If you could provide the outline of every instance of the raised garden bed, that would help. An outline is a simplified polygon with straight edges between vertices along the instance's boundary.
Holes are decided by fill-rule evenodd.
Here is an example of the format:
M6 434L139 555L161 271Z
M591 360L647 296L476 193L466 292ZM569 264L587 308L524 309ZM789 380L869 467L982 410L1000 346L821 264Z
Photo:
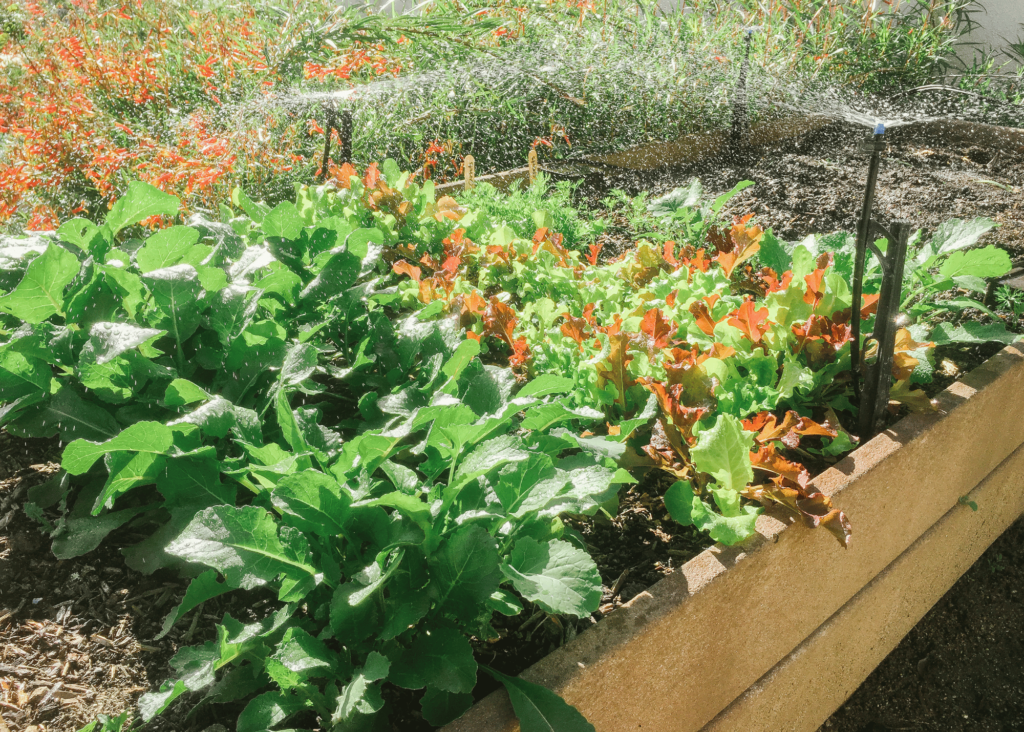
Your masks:
M521 674L558 692L601 730L780 729L816 729L987 546L1024 511L1024 494L1019 490L1024 469L1024 423L1006 405L1015 402L1024 387L1024 348L1009 346L940 394L938 414L908 416L814 480L814 485L857 519L858 532L849 551L844 552L827 536L768 514L758 520L757 535L738 547L711 547L598 625ZM503 732L518 728L504 692L495 692L445 730Z
M726 668L727 678L719 679L714 693L702 691L693 677L682 687L670 687L685 703L695 724L702 724L781 659L901 553L1022 441L995 420L973 433L978 441L992 429L1005 441L1017 439L1012 445L986 445L982 464L963 470L936 495L917 492L911 500L901 495L899 515L886 498L886 481L896 474L895 485L911 486L915 479L904 461L928 462L918 443L934 443L934 434L952 435L978 402L1006 403L1019 381L1016 370L1004 364L996 379L971 400L953 410L963 385L952 386L941 399L950 416L906 422L895 428L896 439L910 443L894 455L895 445L880 437L838 467L821 475L814 485L827 496L836 495L840 508L858 511L855 547L870 547L864 554L850 553L856 560L842 556L826 533L787 529L783 514L770 514L758 521L758 534L741 547L711 549L626 605L626 613L613 612L605 622L538 666L563 663L562 676L539 678L543 684L564 690L571 702L576 702L600 729L655 705L655 692L628 704L611 704L614 719L606 719L592 708L614 698L601 689L574 697L575 689L593 674L603 675L603 685L620 685L615 676L628 676L630 668L649 667L648 655L652 648L669 645L688 668ZM723 648L708 642L697 614L708 612L721 617L755 617L738 633L731 627L711 630L712 635L726 636L733 645ZM837 582L835 593L801 606L799 586L812 595L826 582ZM683 667L665 662L656 676L677 684ZM798 612L794 612L792 592L783 599L771 594L784 584L792 591L791 575L800 578L796 585ZM766 650L750 645L762 637L765 622L775 629ZM852 463L853 477L836 478L834 471ZM614 646L622 650L603 662L598 652ZM689 598L677 611L659 603ZM620 640L627 637L647 645L638 650ZM675 709L665 720L691 719ZM486 703L457 725L472 723ZM728 605L717 605L715 598L723 592ZM590 649L577 658L570 657L581 647ZM739 611L750 600L757 610ZM994 390L1002 390L997 397L982 397ZM1001 365L1009 356L1003 355L992 362ZM744 556L757 561L739 562Z

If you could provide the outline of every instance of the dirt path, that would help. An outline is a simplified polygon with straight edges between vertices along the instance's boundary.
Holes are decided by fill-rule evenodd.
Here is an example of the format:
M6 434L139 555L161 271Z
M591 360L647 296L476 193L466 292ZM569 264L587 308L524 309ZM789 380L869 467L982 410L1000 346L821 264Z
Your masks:
M886 732L900 730L919 732L1007 732L1024 729L1024 519L1001 536L915 627L851 697L821 728L819 732Z

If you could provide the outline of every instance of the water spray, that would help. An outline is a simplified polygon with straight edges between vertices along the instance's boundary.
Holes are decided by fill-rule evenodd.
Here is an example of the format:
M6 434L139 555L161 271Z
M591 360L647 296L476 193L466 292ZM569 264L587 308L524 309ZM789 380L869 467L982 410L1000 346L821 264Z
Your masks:
M881 154L886 148L884 123L878 123L871 137L861 143L860 151L871 155L863 207L858 228L853 282L851 359L854 389L859 401L859 434L863 440L877 430L888 404L900 301L904 269L911 226L904 222L895 222L889 231L871 218ZM864 273L868 248L874 253L882 269L882 284L879 292L874 331L870 338L877 344L877 358L873 364L861 364L860 330ZM876 235L887 240L888 244L884 255L871 239Z

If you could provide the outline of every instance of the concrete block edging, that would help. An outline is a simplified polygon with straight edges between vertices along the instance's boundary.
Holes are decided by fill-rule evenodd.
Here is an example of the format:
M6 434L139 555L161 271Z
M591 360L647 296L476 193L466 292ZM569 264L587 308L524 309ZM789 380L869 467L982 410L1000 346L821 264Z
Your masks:
M667 732L792 729L814 731L973 561L1024 510L1024 424L1010 407L1024 394L1024 343L1009 346L937 396L938 413L906 417L815 478L812 483L850 516L854 533L850 549L844 551L829 533L792 523L782 512L769 511L758 519L757 534L738 547L712 546L595 626L522 673L522 677L549 687L577 707L600 732L631 730ZM444 732L513 732L519 728L505 693L500 690L480 701ZM900 622L889 623L884 632L863 617L887 593L900 595L901 585L912 586ZM839 636L855 658L838 659L822 647ZM815 679L814 694L828 701L796 714L807 705L808 688L793 681ZM959 499L976 491L988 497L974 515ZM829 662L847 672L830 674ZM777 711L794 710L788 722Z

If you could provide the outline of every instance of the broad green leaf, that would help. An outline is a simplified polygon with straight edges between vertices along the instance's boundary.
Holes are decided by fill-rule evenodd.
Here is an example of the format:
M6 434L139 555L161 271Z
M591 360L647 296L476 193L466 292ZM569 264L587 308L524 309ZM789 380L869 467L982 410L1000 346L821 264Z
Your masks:
M220 289L212 299L208 320L209 325L217 334L222 344L226 346L236 338L252 323L258 308L260 289L240 284L235 284Z
M777 387L780 399L790 399L798 388L812 388L815 384L813 371L800 363L798 359L786 354L783 361L782 372Z
M714 201L711 206L712 213L717 215L725 205L730 200L748 187L755 185L753 181L746 180L738 182L730 191L717 197Z
M176 622L193 609L207 601L232 590L225 584L218 582L218 575L216 570L207 570L191 581L181 601L164 619L161 630L152 640L159 640L166 636Z
M754 479L749 454L753 441L752 435L745 432L741 421L730 414L720 414L713 427L700 433L696 446L690 450L694 465L698 471L712 475L718 483L720 487L739 492Z
M978 310L987 314L996 319L1000 316L981 302L968 297L959 297L946 300L942 300L930 303L928 309L939 310L946 310L954 312L959 312L970 309Z
M955 277L970 276L983 278L1000 277L1009 272L1012 266L1009 255L1003 250L993 246L987 246L983 248L966 251L955 251L940 265L939 274L943 279L951 279Z
M992 341L1001 342L1007 344L1015 342L1020 339L1021 335L1007 331L1003 323L984 324L969 321L957 326L947 323L940 323L928 334L928 339L939 345L943 345L951 343L982 343Z
M450 379L457 379L469 364L480 352L480 346L479 342L471 339L467 339L461 343L452 356L442 367L442 373Z
M119 452L105 454L104 461L109 475L103 488L93 507L93 515L97 515L105 508L110 508L119 496L137 487L155 484L157 480L165 471L166 459L163 455L146 452Z
M350 251L343 251L332 255L316 277L304 288L300 294L301 299L318 301L332 298L355 284L361 268L361 259Z
M184 560L202 563L214 568L223 574L228 585L234 588L249 589L267 584L279 575L301 582L315 578L318 572L309 564L308 546L304 537L291 527L281 527L280 534L275 520L264 509L253 506L236 507L214 506L199 512L183 533L168 546L167 552Z
M573 707L547 688L524 680L518 677L511 677L487 667L481 667L489 674L504 685L507 691L522 732L595 732L595 728Z
M389 460L385 460L380 467L395 486L397 488L404 493L415 495L420 490L422 483L421 479L414 471L407 467Z
M181 680L164 681L157 691L145 693L139 699L138 704L140 715L144 722L157 716L167 709L173 701L189 690Z
M372 501L370 505L377 505L394 509L400 514L407 517L426 531L430 530L433 520L429 504L416 496L396 491L392 492Z
M195 268L187 264L179 264L170 267L152 271L143 276L143 280L153 293L153 300L164 315L155 319L151 324L163 328L174 338L180 350L185 340L193 334L201 319L201 308L196 304L203 291ZM183 363L184 355L179 351L179 367Z
M584 406L573 409L566 401L559 401L554 403L542 405L528 409L521 425L523 429L541 431L545 431L553 425L572 420L578 420L584 422L590 422L604 417L604 413L595 409Z
M188 255L184 258L182 263L191 264L196 267L198 278L202 289L210 293L217 292L226 287L229 282L227 274L224 270L218 267L202 265L195 265L192 256ZM192 252L194 253L203 247L198 246L193 248Z
M143 279L153 292L155 302L165 312L169 315L176 318L184 316L187 311L197 300L201 292L201 288L195 268L187 264L180 264L169 267L151 271L144 275Z
M264 217L261 223L264 232L267 236L278 237L289 240L297 239L303 230L305 223L292 202L286 201L279 204Z
M267 668L271 675L280 685L285 686L276 677L275 670L281 672L281 676L287 676L292 684L312 678L330 676L335 673L337 655L322 642L301 628L293 627L288 629L271 657L267 660Z
M206 391L196 384L186 379L173 379L165 391L164 400L165 405L171 407L175 407L184 406L199 401L205 401L210 399L211 395Z
M264 693L251 700L239 716L236 727L236 732L265 732L281 723L290 716L305 709L311 705L310 701L303 696L284 691L273 691Z
M285 521L305 532L329 538L343 535L352 499L335 479L316 470L307 470L284 476L273 489L271 499L275 508L285 517Z
M554 394L562 394L570 392L574 388L575 384L573 380L568 378L551 374L543 374L532 380L520 389L516 396L520 398L525 397L541 397Z
M774 270L780 279L784 272L790 269L792 264L792 258L778 239L774 235L772 230L764 231L760 244L758 255L762 264Z
M405 649L393 659L388 680L397 686L408 689L420 689L428 686L443 691L454 693L470 693L476 685L477 667L470 642L464 634L452 628L440 627L419 633L409 648Z
M93 551L109 533L151 508L150 506L141 506L107 513L97 517L87 516L68 518L53 540L52 551L58 559L70 559Z
M108 264L98 268L103 272L106 282L112 291L120 300L121 305L132 319L136 319L139 311L147 297L146 289L138 275L123 268Z
M699 179L694 178L688 187L678 187L666 194L651 201L647 208L655 216L662 218L671 218L675 212L681 209L694 207L699 203L703 191Z
M0 298L0 309L28 323L39 323L56 314L63 313L64 303L64 289L79 274L80 264L76 256L59 245L51 243L43 254L30 262L22 279L14 290Z
M387 658L375 651L371 651L363 667L356 673L338 696L336 707L331 718L331 724L342 725L354 723L360 716L374 714L382 708L384 703L379 687L375 682L388 678L390 662Z
M135 260L141 272L145 273L178 264L199 240L199 230L186 226L173 226L154 233L148 238L145 243L135 254Z
M92 442L84 439L76 440L66 447L62 459L62 467L73 475L81 475L88 471L99 458L108 453L118 451L143 452L164 455L169 453L173 445L174 433L171 428L157 422L139 422L125 429L114 438L101 443Z
M734 545L754 534L756 518L764 510L759 507L742 506L739 515L728 517L722 516L710 510L700 497L694 494L688 482L678 481L667 491L664 499L666 507L674 520L685 526L693 525L699 530L708 532L712 539L726 545Z
M354 576L352 580L337 588L332 597L330 607L330 621L332 632L345 644L356 643L376 633L379 616L376 598L402 565L405 554L403 549L395 553L386 570L382 570L381 566L376 562L370 563ZM387 530L389 521L385 518L385 523L371 533L378 534L372 537L379 546L381 529ZM369 527L365 524L358 526L353 522L351 533L357 534Z
M816 253L811 251L807 245L814 244L813 237L808 237L809 241L806 240L793 249L792 256L791 268L793 272L793 281L797 283L796 288L792 287L788 289L800 289L802 299L802 289L800 285L803 281L803 278L812 273L816 268Z
M278 262L273 262L268 267L271 273L253 282L253 286L259 289L266 295L279 295L286 303L293 305L297 303L300 291L302 287L302 281L294 272Z
M522 603L515 594L504 588L500 588L492 594L487 603L488 607L492 610L508 617L513 617L519 614L523 611L523 607Z
M8 403L27 394L48 394L53 374L51 367L44 361L11 349L0 352L0 402Z
M579 513L592 516L601 505L614 499L624 483L635 482L627 471L611 469L595 463L593 456L581 454L559 462L560 471L553 477L545 480L533 489L527 499L523 501L516 513L519 518L535 510L541 517L553 517L561 513Z
M63 241L75 245L84 251L92 254L97 257L101 257L108 244L100 227L85 218L76 218L64 222L57 230L57 235Z
M999 225L996 221L985 218L977 218L970 220L952 219L941 224L936 231L930 242L931 252L938 254L947 253L966 248L975 244L987 232Z
M346 237L345 246L346 251L350 253L361 261L367 258L370 253L373 246L382 246L385 241L385 236L378 228L360 228L353 231Z
M619 422L620 432L618 436L613 436L609 438L614 441L623 443L639 428L645 425L659 413L659 407L656 395L652 393L649 396L644 408L637 417Z
M396 637L420 621L429 611L431 604L429 593L429 578L421 562L406 561L393 576L388 585L388 593L383 605L384 620L383 627L377 636L382 640L389 640Z
M238 701L251 697L270 683L269 676L264 672L262 662L258 661L234 667L226 671L216 683L212 685L206 695L200 702L227 703Z
M470 693L453 693L439 690L429 686L421 700L421 707L423 718L430 724L436 727L441 727L458 718L472 706L475 697Z
M594 562L587 553L563 541L539 542L526 536L516 542L509 558L501 567L503 574L524 597L550 613L582 617L597 609L601 596L601 577Z
M283 267L267 248L254 246L246 248L236 262L232 264L228 272L233 282L244 284L248 282L249 275L269 267L274 264Z
M510 435L505 435L484 442L458 462L458 466L452 481L452 486L459 486L504 464L528 459L530 454L521 448L521 444L517 437Z
M265 204L253 202L240 187L234 187L231 193L231 203L243 210L256 224L260 224L266 215L271 210Z
M93 403L83 400L72 387L64 385L48 400L32 406L25 410L12 422L7 425L7 429L17 435L27 437L48 437L59 433L63 441L68 442L77 438L96 440L112 438L119 433L120 428L116 421L107 411Z
M180 202L175 196L164 193L150 184L139 181L131 181L128 186L128 190L112 207L105 220L105 227L112 237L125 227L134 224L156 215L174 216L178 213Z
M497 588L502 580L495 540L480 525L472 524L456 530L440 547L431 559L431 575L437 586L439 605L465 621L472 621L479 613L480 607Z
M315 372L318 362L318 353L316 348L311 345L300 343L291 346L286 353L281 369L279 379L282 386L289 389L299 386Z
M189 507L196 510L213 505L234 504L236 499L235 484L220 482L220 466L213 448L204 448L208 451L167 459L165 473L157 480L157 488L165 498L167 509L184 508Z
M127 351L133 350L162 335L166 331L141 327L127 323L107 322L93 323L89 329L89 338L79 355L82 360L102 365L108 363Z
M292 411L295 421L308 448L321 466L326 466L332 463L342 448L342 439L339 433L321 424L322 420L320 410L310 407L300 407Z
M44 482L29 488L27 492L27 499L41 508L48 508L55 505L66 496L71 486L70 476L64 471L60 471Z
M501 470L493 487L498 500L507 513L514 514L540 482L556 475L553 460L546 454L532 454L527 460L511 463ZM568 473L563 473L563 478L555 490L559 492L569 481Z
M222 438L233 432L237 438L251 444L260 445L263 439L260 418L254 410L236 406L228 400L217 396L204 403L190 413L168 423L168 426L187 424L196 425L206 436Z
M277 397L275 401L275 410L278 424L285 440L294 452L309 452L303 433L290 406L286 392L282 390L277 392Z

